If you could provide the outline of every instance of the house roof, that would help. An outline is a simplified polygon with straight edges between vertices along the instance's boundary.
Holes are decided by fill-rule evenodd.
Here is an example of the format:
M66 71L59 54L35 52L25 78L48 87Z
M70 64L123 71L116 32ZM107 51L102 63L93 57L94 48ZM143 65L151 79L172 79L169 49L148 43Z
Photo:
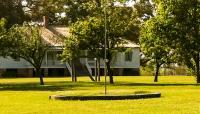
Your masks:
M41 32L42 30L41 34L44 40L51 44L53 46L63 46L64 44L64 37L69 36L70 36L70 32L68 31L70 31L69 27L59 26L49 26L48 28L44 27L41 27ZM141 47L137 44L129 40L125 40L123 41L124 43L117 46L121 47L136 48L137 48Z
M63 27L51 26L47 28L45 27L41 27L41 35L45 41L46 41L53 46L63 46L64 44L64 37L71 35L69 33L69 28L67 27Z
M127 39L127 43L123 45L125 46L123 47L130 47L134 48L138 48L141 47L137 44L128 40Z
M69 30L70 31L69 27L56 26L52 26L49 28L51 28L60 35L65 36L70 36Z
M117 46L122 47L133 48L137 48L141 47L137 44L129 40L123 39L123 43Z

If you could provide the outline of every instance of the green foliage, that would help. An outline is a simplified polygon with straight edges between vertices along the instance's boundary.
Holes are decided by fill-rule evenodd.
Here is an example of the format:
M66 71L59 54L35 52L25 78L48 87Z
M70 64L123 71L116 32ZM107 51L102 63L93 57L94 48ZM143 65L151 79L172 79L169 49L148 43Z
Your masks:
M113 5L113 1L109 1L110 6L108 7L106 3L102 4L106 7L101 7L89 1L85 2L86 3L78 2L76 4L80 8L87 4L91 7L88 8L88 13L82 12L81 13L83 14L73 13L73 16L77 18L78 19L72 19L75 21L72 25L70 29L71 34L71 38L67 38L66 41L65 52L64 50L63 56L65 59L79 54L79 50L78 52L77 49L82 50L88 50L92 53L92 57L101 58L104 56L103 50L107 47L107 58L109 61L107 64L109 75L111 76L112 72L111 74L110 64L114 54L115 50L119 49L118 46L124 43L124 39L131 39L137 42L137 39L134 38L137 37L138 33L137 31L140 23L133 9L132 8L122 7L117 7ZM105 45L105 30L106 32L106 41L107 43ZM75 46L76 44L76 48L68 48L71 46ZM75 9L70 9L68 10L72 11ZM69 41L69 40L73 40L74 41ZM73 53L74 54L69 54L69 53ZM73 43L75 44L70 44Z
M154 13L155 9L155 5L154 4L149 1L151 0L137 0L139 1L136 0L136 2L134 6L134 7L136 10L138 17L140 18L144 21L145 21L151 18L152 17L154 17L153 11Z
M153 67L148 65L149 66L141 67L140 68L140 75L143 76L150 76L154 75L154 68Z
M128 39L134 42L136 42L139 40L137 39L139 31L137 31L139 27L140 22L139 21L134 10L132 8L122 7L116 7L112 6L114 7L108 7L107 10L107 34L109 45L107 43L107 46L112 48L119 44L123 43L123 39Z
M73 59L77 59L79 56L80 52L78 43L80 43L75 38L71 36L72 37L68 37L65 41L64 49L62 55L61 54L62 61L68 61Z
M71 37L66 39L66 45L65 47L69 47L70 43L68 42L71 42L75 44L70 46L73 47L71 48L77 51L70 50L72 51L70 52L78 52L77 55L77 57L80 53L79 54L78 49L81 50L87 50L93 53L88 56L97 57L103 57L103 54L101 52L103 48L103 40L104 42L103 35L103 31L104 29L102 21L97 18L93 17L92 16L89 20L79 21L78 21L71 26L70 32L72 36ZM76 40L75 42L68 40ZM72 48L75 46L73 45L76 45L76 48ZM66 49L68 48L64 48Z
M133 51L133 49L131 48L127 48L125 51L125 53L128 53Z
M137 28L139 23L135 16L133 10L130 8L126 8L112 7L107 9L106 13L107 17L106 24L107 22L107 46L108 50L115 50L117 45L123 43L123 38L127 38L127 39L131 36L132 36L136 35L132 32L133 28ZM74 38L76 38L79 43L79 48L82 49L86 49L90 50L95 53L96 57L102 55L99 51L104 48L104 26L105 22L103 13L95 16L91 15L86 18L88 19L83 20L79 20L71 26L71 33ZM96 11L97 13L99 12L103 12L103 8L102 11Z
M160 1L159 4L159 9L163 9L161 13L165 24L165 34L167 37L167 41L165 42L169 44L167 45L172 48L177 52L179 61L185 64L189 68L191 68L197 77L197 82L199 83L200 82L199 65L200 56L199 58L200 49L199 44L200 46L200 39L199 41L200 35L199 33L200 31L200 3L198 0L173 0L169 1Z
M0 23L0 28L1 26L0 31L3 32L4 31L6 23L7 23L7 20L5 18L1 18Z
M5 37L6 33L5 25L6 23L6 19L4 18L3 17L0 21L0 42L2 42Z
M7 21L5 18L2 18L0 21L0 56L5 56L7 52L6 53L7 49L5 48L6 46L7 45L9 44L6 42L5 42L7 35L7 29L5 28Z
M25 10L25 13L29 16L32 21L41 21L41 20L43 16L47 16L48 18L49 24L66 24L61 22L64 20L60 20L61 18L61 17L56 15L56 13L62 13L63 11L63 7L65 4L65 0L26 0L27 2L27 3L24 7L28 10Z
M140 44L142 51L146 58L150 60L146 63L149 65L153 65L155 69L155 75L156 77L159 73L159 68L164 64L169 64L172 62L174 62L174 57L173 59L174 54L174 50L170 49L166 42L166 37L163 32L164 30L164 25L161 19L160 19L159 16L152 18L145 22L145 23L142 27L140 35Z
M13 78L17 77L17 73L13 71L4 71L1 75L2 77L7 78Z
M24 13L23 8L21 4L21 1L23 0L1 0L0 3L0 18L5 18L8 22L6 26L6 28L10 28L12 25L17 24L22 24L26 17Z
M164 39L162 35L162 25L156 18L152 18L146 22L144 26L142 26L140 38L141 47L143 52L146 55L144 56L151 57L153 59L165 59L162 57L167 56L168 51L169 53L169 47L167 51L167 49L165 44L166 44Z
M32 20L36 20L41 19L44 15L48 16L50 25L51 24L69 25L72 23L76 22L77 20L87 18L88 15L94 15L95 10L97 10L96 4L98 0L27 0L28 3L26 7L31 11L26 12L30 15L30 16ZM61 14L65 14L67 16L61 16ZM99 2L100 4L100 1Z
M140 35L140 42L142 51L145 56L145 57L148 61L148 58L150 61L146 62L150 64L148 65L153 65L155 69L155 81L157 80L156 77L158 76L160 67L164 64L169 64L176 61L175 56L175 49L170 48L169 44L166 42L170 41L168 40L169 36L167 35L171 33L171 29L170 31L168 31L165 29L169 27L166 25L170 22L166 20L168 15L165 10L166 10L164 6L166 4L157 3L156 6L156 16L151 18L152 19L147 20L141 28Z
M42 38L41 33L43 28L42 28L38 26L31 26L27 24L22 25L24 26L13 26L9 31L9 37L7 38L10 44L9 47L9 56L13 57L14 58L21 58L25 60L31 64L35 69L36 73L36 76L39 76L41 85L44 85L41 73L41 68L42 62L46 53L46 51L52 46L48 43Z
M42 61L47 50L48 48L49 50L50 46L47 42L45 42L41 35L41 31L40 27L34 26L24 25L22 26L14 26L10 29L9 33L11 34L9 36L12 46L16 48L14 48L10 50L12 52L11 55L12 56L14 57L17 56L24 59L34 66L36 68L40 67L42 63Z

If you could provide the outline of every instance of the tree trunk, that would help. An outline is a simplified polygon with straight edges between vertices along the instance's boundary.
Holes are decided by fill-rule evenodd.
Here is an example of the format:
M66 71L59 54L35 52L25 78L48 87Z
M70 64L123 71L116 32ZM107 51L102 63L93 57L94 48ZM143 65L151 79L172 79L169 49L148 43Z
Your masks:
M156 68L154 76L155 76L154 81L154 82L158 82L158 78L160 66L157 62L156 64Z
M196 76L197 80L197 83L200 83L200 74L199 69L200 71L199 64L199 59L200 61L199 53L195 56L197 56L195 61L196 67L196 74L197 78ZM193 19L194 23L199 23L198 20L199 17L197 16L198 12L198 1L196 0L195 2L194 11L194 15L193 13L194 17L194 19L193 17L194 21ZM194 33L196 38L199 38L199 24L194 24L194 29L195 33Z
M108 70L108 75L110 79L110 84L114 84L113 76L113 72L110 67L110 63L111 63L112 56L109 50L107 53L107 57L108 61L106 62L107 72Z
M36 72L35 70L36 76L40 78L40 85L44 85L43 76L41 73L41 68L36 68Z
M197 73L197 83L200 83L200 74L198 70Z
M73 64L74 68L74 81L77 82L77 75L76 71L75 64Z
M95 80L97 83L97 59L95 57Z
M98 81L100 81L100 58L97 59L98 69L97 73L98 77Z
M199 62L199 53L198 53L195 59L196 71L196 75L197 83L200 83L200 74L199 69L200 71Z
M71 61L72 71L72 82L76 82L77 80L76 72L74 60Z
M71 77L73 83L74 81L74 72L73 65L73 61L71 59L71 66L72 72Z
M72 77L72 82L76 82L77 80L76 71L75 67L74 60L71 60L71 64L72 72L71 79Z
M110 67L110 60L106 63L109 79L110 77L110 84L114 84L113 76L113 72Z

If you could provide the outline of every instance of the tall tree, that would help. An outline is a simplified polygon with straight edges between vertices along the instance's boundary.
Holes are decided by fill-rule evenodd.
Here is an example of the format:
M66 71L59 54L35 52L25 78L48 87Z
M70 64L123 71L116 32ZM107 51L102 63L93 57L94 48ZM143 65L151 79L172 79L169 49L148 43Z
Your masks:
M169 48L166 42L166 36L162 33L164 32L162 20L160 20L158 16L156 17L149 19L151 20L146 21L144 25L142 26L140 36L140 44L143 54L144 52L145 57L149 59L151 61L148 61L149 64L153 64L155 70L154 77L155 75L154 82L158 82L158 78L160 67L164 64L168 64L172 62L172 58L174 55L174 50L173 52L171 48Z
M10 27L15 24L23 24L23 23L26 18L25 14L24 13L22 3L21 5L22 0L1 0L0 3L0 18L4 18L8 21L6 26L7 28Z
M79 42L73 35L71 36L67 38L66 37L64 48L64 50L61 56L62 57L62 61L67 61L71 62L72 73L71 78L72 76L72 81L75 82L77 81L77 78L75 66L74 64L75 60L79 59L80 55L79 44L78 46Z
M106 57L109 60L106 64L108 70L108 74L110 78L110 83L113 83L113 75L112 70L110 66L113 55L113 51L118 49L116 45L122 44L124 40L122 39L127 38L131 36L137 36L139 32L134 32L138 30L139 24L140 23L134 14L134 12L132 8L122 7L117 7L112 4L112 5L106 8L106 10L102 7L97 7L100 9L97 11L92 13L95 15L88 16L84 19L80 19L76 22L75 23L71 29L72 29L72 34L79 42L79 48L90 50L91 52L95 52L94 55L98 57L96 58L102 57L101 51L105 48L104 42L104 38L105 24L106 22L106 36L107 34L106 43L106 48L107 52ZM105 11L106 17L105 21L104 15L103 11ZM85 47L87 48L82 48Z
M88 20L78 21L76 23L72 24L71 29L71 33L74 39L75 38L77 40L76 43L78 42L76 49L83 50L87 50L88 52L87 58L97 58L99 68L98 69L98 76L100 79L100 58L103 58L104 53L103 49L104 45L103 43L104 39L103 40L104 27L102 22L101 19L94 17L90 17ZM65 43L69 44L68 42ZM68 38L67 40L69 40ZM75 52L74 50L73 52ZM78 54L80 54L79 52ZM80 48L77 48L78 47Z
M13 47L9 50L10 52L10 56L17 58L15 57L21 58L25 60L31 64L34 67L36 76L38 76L40 79L40 84L43 85L44 85L43 76L41 73L42 73L41 65L45 55L46 51L51 47L50 44L45 41L44 40L41 35L41 28L37 26L34 26L25 25L21 26L14 26L10 29L8 38L10 42L10 47Z
M139 18L143 21L145 21L151 18L152 17L154 17L155 6L154 2L151 1L153 0L136 0L134 5L134 9L136 9L137 14Z
M26 9L27 7L26 13L29 14L32 19L32 20L37 21L43 18L42 17L42 16L46 15L49 19L49 23L51 24L55 24L68 25L75 22L79 19L81 19L85 18L89 15L91 15L94 11L95 13L95 7L97 2L100 3L100 1L96 0L27 0L27 2Z
M6 41L7 33L7 31L5 27L7 22L5 18L2 18L0 21L0 56L5 56L7 53L6 54L7 48L5 48L7 44L8 43L4 41Z
M136 33L139 33L134 31L137 31L140 23L137 19L137 17L131 8L122 7L118 7L112 6L107 8L107 17L106 28L107 37L106 42L107 42L106 46L107 50L107 57L108 61L107 64L108 74L110 78L110 83L113 83L112 74L112 69L110 68L110 64L113 56L112 55L112 51L116 49L116 45L123 44L124 39L129 38L129 36L137 36L138 34Z
M197 81L197 83L200 83L200 68L199 64L200 58L200 46L199 48L200 42L200 2L197 0L172 0L168 1L157 1L158 3L158 7L161 9L165 9L158 15L162 15L163 19L164 21L165 19L165 31L168 41L169 46L174 49L175 49L179 56L178 56L182 63L186 63L184 64L193 71L196 77Z
M24 4L24 10L26 14L30 17L32 21L41 21L43 16L44 16L48 17L49 24L56 24L60 23L58 21L59 19L57 15L56 14L56 13L60 13L63 12L64 0L26 0L26 4Z

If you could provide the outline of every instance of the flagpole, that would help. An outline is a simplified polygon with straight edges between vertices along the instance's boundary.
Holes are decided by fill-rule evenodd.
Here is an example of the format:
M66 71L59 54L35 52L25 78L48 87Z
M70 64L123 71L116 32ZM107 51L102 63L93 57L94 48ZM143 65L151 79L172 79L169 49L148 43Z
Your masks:
M105 96L107 93L107 16L106 12L107 6L107 0L104 0L104 45L105 49L104 52L105 50L104 55L104 75L105 79L104 86L105 89L104 90Z

